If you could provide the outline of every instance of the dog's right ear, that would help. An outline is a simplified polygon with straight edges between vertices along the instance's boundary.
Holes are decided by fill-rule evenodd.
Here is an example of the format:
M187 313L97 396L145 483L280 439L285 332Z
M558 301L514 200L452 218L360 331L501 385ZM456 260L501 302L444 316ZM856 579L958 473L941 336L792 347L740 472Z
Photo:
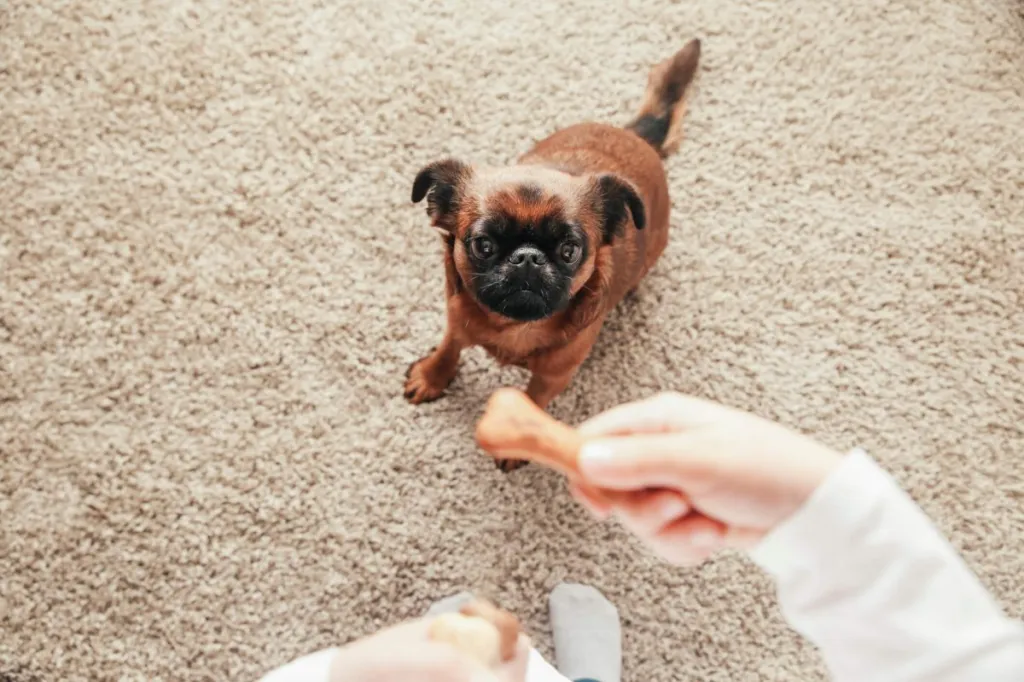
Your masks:
M625 227L631 219L637 230L643 230L646 225L646 209L634 185L626 179L613 174L604 173L597 176L592 183L591 194L594 205L601 216L602 222L601 228L605 244L609 244L617 237L622 236Z
M465 185L471 174L471 169L466 163L453 159L444 159L430 164L421 169L414 180L412 191L412 201L417 204L426 197L428 199L427 212L434 226L451 232L455 229L454 218L464 194Z

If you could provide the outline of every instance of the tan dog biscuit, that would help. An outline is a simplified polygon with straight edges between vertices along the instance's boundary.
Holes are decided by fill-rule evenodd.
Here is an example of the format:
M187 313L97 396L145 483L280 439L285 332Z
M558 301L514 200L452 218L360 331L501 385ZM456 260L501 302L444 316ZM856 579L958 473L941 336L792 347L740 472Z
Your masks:
M458 613L440 615L431 622L428 631L428 636L432 639L446 642L456 647L489 669L511 661L515 656L521 629L518 619L512 614L499 608L484 600L475 600L461 608Z
M629 494L618 491L596 489L583 482L578 463L579 453L585 441L578 431L552 417L539 407L523 392L510 388L502 388L493 394L476 429L476 441L487 453L498 459L509 459L534 462L560 472L595 497L610 502Z

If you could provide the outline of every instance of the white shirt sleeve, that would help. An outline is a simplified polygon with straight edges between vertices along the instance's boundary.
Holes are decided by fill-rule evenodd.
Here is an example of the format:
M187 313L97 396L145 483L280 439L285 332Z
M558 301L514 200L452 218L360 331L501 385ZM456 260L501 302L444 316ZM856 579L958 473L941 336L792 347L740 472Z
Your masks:
M835 682L1024 682L1024 623L1008 618L961 558L897 482L861 451L853 452L795 515L779 526L751 552L751 558L775 579L782 611L791 626L818 647Z
M337 648L330 648L306 655L274 670L263 677L259 682L329 682L331 662L340 650Z
M272 671L262 678L260 682L328 682L331 664L339 649L333 648L324 650L302 657ZM526 682L570 682L560 674L535 650L531 650L527 669Z
M549 663L542 657L536 649L532 649L530 655L525 682L570 682L567 678L562 675Z

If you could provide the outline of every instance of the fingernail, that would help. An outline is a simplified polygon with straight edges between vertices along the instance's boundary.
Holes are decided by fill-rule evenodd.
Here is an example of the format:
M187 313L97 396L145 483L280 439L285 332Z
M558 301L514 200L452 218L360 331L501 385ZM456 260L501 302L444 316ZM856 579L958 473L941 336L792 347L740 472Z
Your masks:
M720 544L720 535L714 531L708 530L700 530L694 532L690 537L690 541L693 546L701 548L711 548Z
M612 461L614 457L614 453L610 447L606 445L597 443L584 445L580 452L579 461L580 468L586 473L596 467L598 468Z

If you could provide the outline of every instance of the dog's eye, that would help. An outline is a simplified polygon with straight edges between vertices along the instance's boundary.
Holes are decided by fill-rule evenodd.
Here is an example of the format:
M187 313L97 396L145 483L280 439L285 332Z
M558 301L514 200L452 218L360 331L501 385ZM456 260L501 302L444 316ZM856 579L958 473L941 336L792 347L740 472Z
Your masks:
M494 255L495 249L494 241L487 237L479 237L472 240L471 247L475 256L483 260L489 259Z
M577 260L581 252L580 246L574 242L565 242L560 248L560 256L565 263L572 264Z

